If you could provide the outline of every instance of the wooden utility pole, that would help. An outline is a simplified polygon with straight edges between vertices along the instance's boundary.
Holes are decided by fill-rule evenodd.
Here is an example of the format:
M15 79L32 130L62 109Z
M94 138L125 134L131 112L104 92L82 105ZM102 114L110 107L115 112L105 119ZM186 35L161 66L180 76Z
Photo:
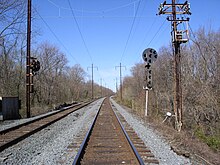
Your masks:
M115 68L119 67L120 69L119 69L120 83L120 99L122 102L123 97L122 90L123 85L122 87L122 73L121 68L124 67L126 70L126 67L121 65L121 62L119 66L115 66Z
M117 78L117 76L115 80L116 81L115 85L116 92L117 94L118 88L117 80L118 82Z
M30 73L31 67L30 69L31 61L31 57L30 53L31 45L31 0L28 0L28 11L27 15L28 13L27 22L27 48L26 65L26 112L27 118L30 118L31 114L30 111L30 101L31 85L31 71Z
M171 21L172 29L172 41L174 49L174 108L175 122L175 126L178 131L181 131L182 123L182 96L181 75L181 60L180 45L187 42L189 37L188 33L188 29L183 30L179 30L178 27L179 23L180 24L184 22L188 24L189 18L184 19L183 17L179 18L177 15L187 14L191 14L189 10L190 10L190 6L188 2L186 1L185 3L181 4L176 4L175 0L172 0L172 4L167 4L165 0L164 3L160 4L159 11L159 15L162 14L167 14L171 15L167 17L167 21Z
M101 98L103 94L102 93L102 78L100 79L100 83L101 87L100 85L101 89Z
M123 98L122 93L122 79L121 66L121 62L119 68L120 66L120 94L121 102Z
M93 76L93 71L95 67L98 71L98 68L93 66L93 63L92 66L87 68L87 69L90 68L92 69L92 88L91 86L92 90L92 99L94 99L94 82L93 79L94 81Z

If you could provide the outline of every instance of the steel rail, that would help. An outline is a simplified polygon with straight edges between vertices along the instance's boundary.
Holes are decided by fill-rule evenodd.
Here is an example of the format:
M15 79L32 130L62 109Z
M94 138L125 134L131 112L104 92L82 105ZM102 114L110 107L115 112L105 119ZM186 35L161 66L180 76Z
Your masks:
M99 108L99 109L92 123L92 124L87 132L87 133L83 141L80 146L79 150L75 158L73 163L71 164L74 165L80 165L80 161L82 157L83 153L83 152L85 149L87 145L86 144L88 143L89 139L90 136L94 127L95 123L97 119L103 103L104 103L104 98L103 101L100 107Z
M130 146L132 149L137 159L140 164L140 165L144 165L144 161L142 159L133 143L127 133L120 120L119 119L119 118L113 109L111 101L109 99L111 107L117 119L117 121L118 121L125 136L130 145Z

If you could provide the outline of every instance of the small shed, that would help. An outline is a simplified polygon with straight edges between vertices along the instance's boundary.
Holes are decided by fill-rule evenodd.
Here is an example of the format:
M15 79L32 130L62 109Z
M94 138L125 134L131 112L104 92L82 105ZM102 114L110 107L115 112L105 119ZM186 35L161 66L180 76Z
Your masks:
M0 121L3 120L2 109L2 97L0 97Z
M20 118L19 112L20 106L20 102L18 97L3 97L1 98L0 96L0 111L3 117L3 120L18 119Z

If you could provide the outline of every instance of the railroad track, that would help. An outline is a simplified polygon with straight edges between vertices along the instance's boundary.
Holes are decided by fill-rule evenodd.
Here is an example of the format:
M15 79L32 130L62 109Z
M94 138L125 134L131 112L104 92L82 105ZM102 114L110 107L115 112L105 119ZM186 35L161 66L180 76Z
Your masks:
M22 124L0 131L0 152L9 147L15 144L33 134L39 131L57 121L65 117L71 113L81 108L86 106L92 102L87 102L87 103L80 104L82 103L75 104L71 106L62 108L61 110L54 112L56 113L49 114Z
M136 146L139 146L138 150L136 148L134 144L130 138L113 110L108 98L106 98L103 103L98 112L86 136L81 145L77 155L74 160L73 165L84 164L138 164L153 163L158 164L159 162L149 152L149 150L144 150L146 149L140 145L144 145L137 136L131 129L129 134L133 136L133 141L136 141ZM145 160L144 162L137 150L147 152L144 154ZM150 161L145 162L149 159Z
M159 162L155 157L151 151L145 144L141 138L139 138L139 137L132 127L128 124L124 117L119 113L113 103L112 102L112 107L120 121L126 131L126 132L130 138L134 146L141 157L145 164L159 164Z

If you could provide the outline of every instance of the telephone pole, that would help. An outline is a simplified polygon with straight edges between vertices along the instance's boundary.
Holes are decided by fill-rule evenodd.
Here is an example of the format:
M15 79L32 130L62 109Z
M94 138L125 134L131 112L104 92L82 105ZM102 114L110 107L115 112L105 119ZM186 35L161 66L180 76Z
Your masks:
M30 70L31 61L30 51L31 47L31 0L28 0L28 11L27 15L28 13L27 22L27 48L26 65L26 112L27 118L30 118L31 115L30 110L30 101L31 85L31 74Z
M116 66L115 65L115 69L118 67L120 68L119 72L120 76L120 99L122 102L123 97L122 90L122 73L121 69L123 66L126 70L126 67L121 65L121 62L119 66Z
M189 18L184 19L182 16L180 19L179 15L187 14L191 15L190 8L188 1L184 1L186 2L182 4L180 3L176 4L176 0L172 0L172 4L167 4L165 0L164 3L160 4L159 11L158 15L164 14L168 14L167 20L172 22L171 23L172 29L171 35L172 33L172 41L174 49L174 100L174 106L175 124L175 128L179 131L181 131L182 123L182 96L181 75L181 59L180 46L183 42L184 43L188 42L189 36L188 27L187 25L185 30L181 30L177 27L182 23L186 23L188 25Z
M115 86L116 88L115 87L117 93L118 90L118 87L117 80L118 82L117 78L117 76L115 80L116 80Z
M94 86L93 75L93 71L95 67L98 71L98 68L93 66L93 63L92 66L87 68L87 69L91 68L92 70L92 99L94 99Z
M101 98L103 94L102 93L102 78L100 79L101 89Z

